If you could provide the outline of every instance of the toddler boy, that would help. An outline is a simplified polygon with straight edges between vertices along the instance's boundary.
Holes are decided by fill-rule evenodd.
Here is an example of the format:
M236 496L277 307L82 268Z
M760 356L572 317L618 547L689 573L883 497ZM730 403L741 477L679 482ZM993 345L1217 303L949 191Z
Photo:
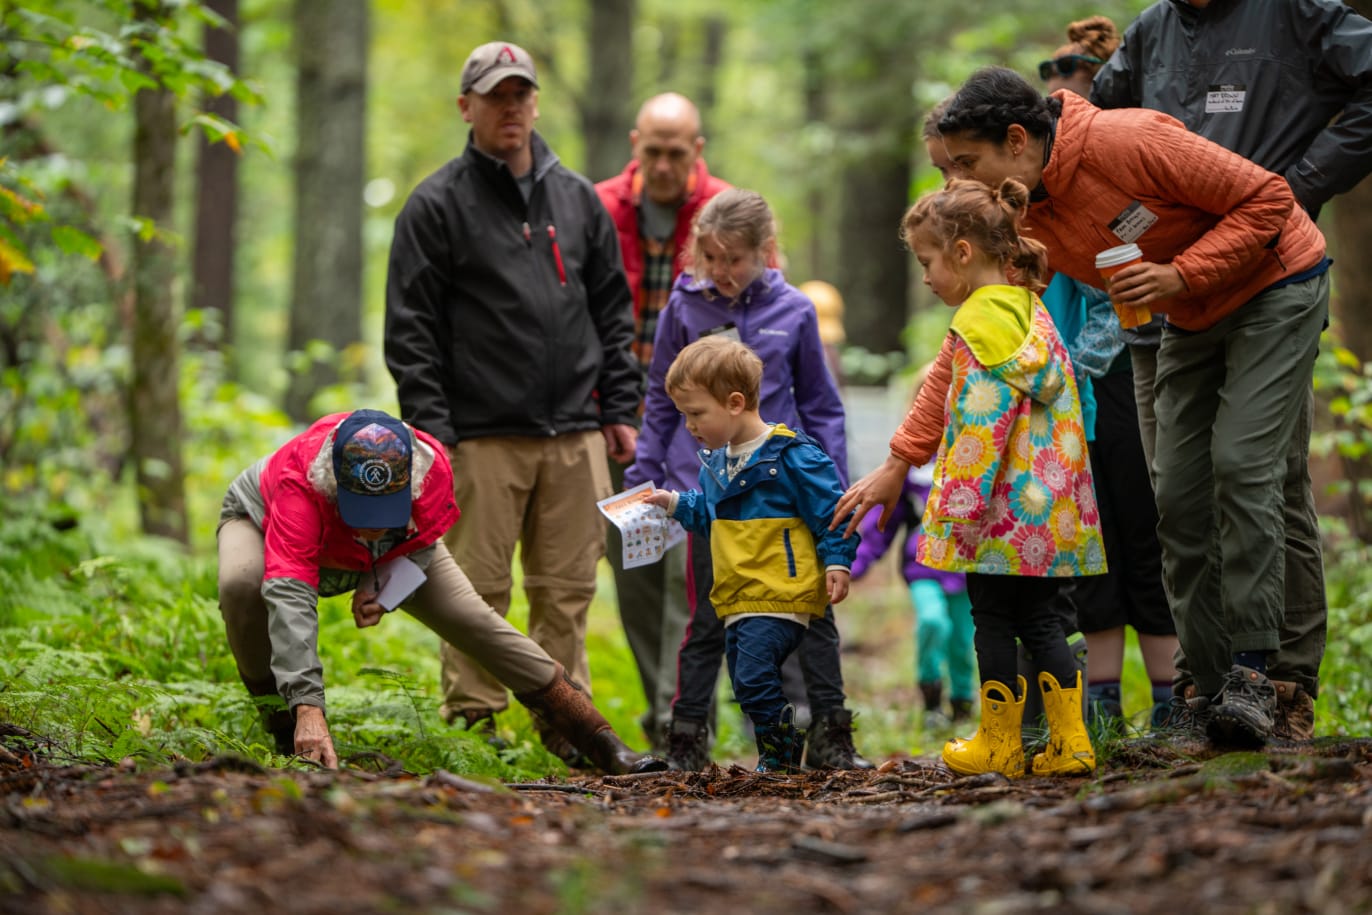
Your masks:
M747 346L722 335L710 335L683 347L666 375L666 389L701 449L700 489L681 493L657 490L650 499L710 544L715 579L710 598L726 628L725 657L736 698L754 725L759 756L758 771L797 772L804 743L782 689L780 666L799 644L811 619L823 616L829 603L838 604L846 595L858 540L828 529L843 489L833 462L812 438L779 424L769 424L760 417L758 401L764 364Z

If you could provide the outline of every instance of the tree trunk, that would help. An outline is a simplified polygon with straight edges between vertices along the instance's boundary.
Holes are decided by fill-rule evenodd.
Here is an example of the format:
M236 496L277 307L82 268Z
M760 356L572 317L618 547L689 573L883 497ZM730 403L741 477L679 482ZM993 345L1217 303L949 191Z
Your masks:
M694 100L700 113L703 124L710 124L714 122L713 115L717 100L717 78L722 66L723 49L728 25L727 20L720 16L712 16L705 19L703 24L704 30L701 66L701 84Z
M806 193L812 224L808 248L809 267L812 276L823 279L831 275L826 255L831 254L825 243L830 235L818 228L827 225L825 201L825 191L831 182L813 173L809 174L809 187ZM806 126L823 124L826 120L826 91L822 57L816 49L807 47L802 54L805 62L803 87L805 122ZM823 167L816 163L816 169Z
M236 250L237 184L238 156L226 143L209 143L202 133L198 143L197 188L191 304L193 308L218 314L221 333L220 341L229 345L233 342L234 255ZM236 74L239 67L238 33L238 0L208 0L206 6L228 22L228 29L209 28L205 35L205 53L208 58L223 64ZM204 101L205 111L237 123L238 104L231 94L226 93Z
M367 3L334 3L329 0L296 0L295 15L298 66L298 147L296 156L295 249L289 347L292 352L303 352L311 341L323 340L334 352L327 362L311 358L293 376L286 403L288 413L299 422L311 419L310 400L320 388L344 379L337 364L339 351L362 340L362 215L365 168L365 121L368 33Z
M892 191L910 186L911 169L908 157L899 150L890 150L848 163L840 179L841 193L835 283L845 300L845 326L848 341L880 354L903 349L901 334L907 322L908 273L911 255L903 249L897 233L907 202L906 195Z
M1332 331L1339 342L1365 363L1372 358L1372 322L1368 322L1365 315L1366 303L1372 300L1372 262L1358 255L1372 247L1372 182L1365 180L1350 191L1336 198L1326 209L1327 217L1321 221L1331 238L1331 254L1334 258L1334 294L1331 300ZM1343 477L1349 482L1347 513L1352 531L1365 542L1372 542L1372 509L1359 491L1359 482L1372 476L1372 460L1344 455L1341 459ZM1326 412L1321 410L1317 412L1317 427L1324 427ZM1337 426L1341 421L1336 418L1332 422Z
M1331 319L1336 338L1364 363L1372 359L1372 323L1366 319L1366 304L1372 300L1372 264L1362 254L1372 248L1372 182L1365 179L1350 191L1335 198L1325 209L1326 217L1320 221L1331 242L1331 255L1335 260L1333 275L1335 293L1331 300ZM1349 482L1348 513L1351 529L1364 542L1372 542L1372 509L1359 490L1360 482L1372 476L1372 459L1342 456L1343 476ZM1349 0L1348 5L1363 16L1372 16L1372 0ZM1316 409L1317 429L1324 424L1327 411Z
M633 67L632 35L636 16L636 0L599 0L592 4L588 35L590 63L589 81L582 110L582 124L586 145L585 174L595 182L614 176L621 170L627 155L626 135L630 126Z
M135 96L134 180L132 210L136 218L151 221L158 233L138 232L133 242L133 268L135 303L130 400L131 452L134 460L141 524L145 532L189 544L181 450L182 428L179 405L178 330L180 324L172 289L176 263L172 249L163 239L172 224L176 137L175 97L168 89L141 89ZM136 5L139 18L164 17L165 8Z

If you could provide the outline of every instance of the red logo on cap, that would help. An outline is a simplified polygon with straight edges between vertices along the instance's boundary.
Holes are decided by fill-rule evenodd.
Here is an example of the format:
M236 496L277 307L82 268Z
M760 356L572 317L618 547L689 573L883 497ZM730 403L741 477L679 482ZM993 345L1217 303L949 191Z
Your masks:
M513 64L518 62L515 54L511 47L505 44L497 55L497 63L506 55L508 55L509 62Z

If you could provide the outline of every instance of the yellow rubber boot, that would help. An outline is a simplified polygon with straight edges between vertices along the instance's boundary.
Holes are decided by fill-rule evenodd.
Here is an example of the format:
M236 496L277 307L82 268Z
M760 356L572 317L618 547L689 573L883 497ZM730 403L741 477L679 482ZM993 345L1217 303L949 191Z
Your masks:
M1082 697L1081 672L1076 671L1074 688L1062 687L1054 676L1046 672L1039 672L1038 678L1049 728L1048 746L1044 752L1035 755L1032 762L1032 774L1043 776L1074 775L1090 775L1096 768L1095 756L1082 715Z
M1027 684L1023 676L1016 679L1020 698L1017 702L1008 687L997 681L989 681L982 685L981 720L976 734L970 739L956 738L948 742L942 752L943 762L959 775L975 775L990 772L998 772L1013 779L1024 775L1024 756L1021 738L1021 730Z

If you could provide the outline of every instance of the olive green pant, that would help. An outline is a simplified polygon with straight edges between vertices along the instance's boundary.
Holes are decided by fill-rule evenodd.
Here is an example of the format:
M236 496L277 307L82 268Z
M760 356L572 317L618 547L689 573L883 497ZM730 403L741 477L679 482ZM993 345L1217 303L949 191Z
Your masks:
M1297 683L1315 698L1319 692L1319 672L1326 648L1328 609L1324 581L1321 538L1309 466L1309 443L1313 427L1314 393L1313 386L1307 389L1287 452L1287 466L1283 486L1283 505L1285 524L1284 612L1278 651L1269 661L1269 676ZM1140 427L1151 475L1156 435L1153 401L1157 346L1130 346ZM1175 657L1177 691L1194 682L1184 651L1178 648Z
M611 494L606 449L603 435L598 430L544 438L505 436L464 439L452 455L456 499L463 514L444 539L476 590L501 617L508 615L513 585L512 565L515 547L519 545L524 588L529 604L528 635L589 692L591 680L585 642L588 609L595 592L597 564L604 551L606 522L595 502ZM441 650L444 702L441 713L450 721L463 712L482 714L504 710L509 705L505 687L461 649L445 642Z
M1320 334L1328 312L1328 274L1261 294L1207 330L1193 333L1169 327L1164 332L1153 389L1157 436L1152 459L1166 587L1186 663L1201 694L1217 693L1237 651L1274 651L1269 675L1298 682L1314 694L1324 646L1325 604L1319 542L1307 469L1312 375ZM1293 560L1299 571L1287 574Z

